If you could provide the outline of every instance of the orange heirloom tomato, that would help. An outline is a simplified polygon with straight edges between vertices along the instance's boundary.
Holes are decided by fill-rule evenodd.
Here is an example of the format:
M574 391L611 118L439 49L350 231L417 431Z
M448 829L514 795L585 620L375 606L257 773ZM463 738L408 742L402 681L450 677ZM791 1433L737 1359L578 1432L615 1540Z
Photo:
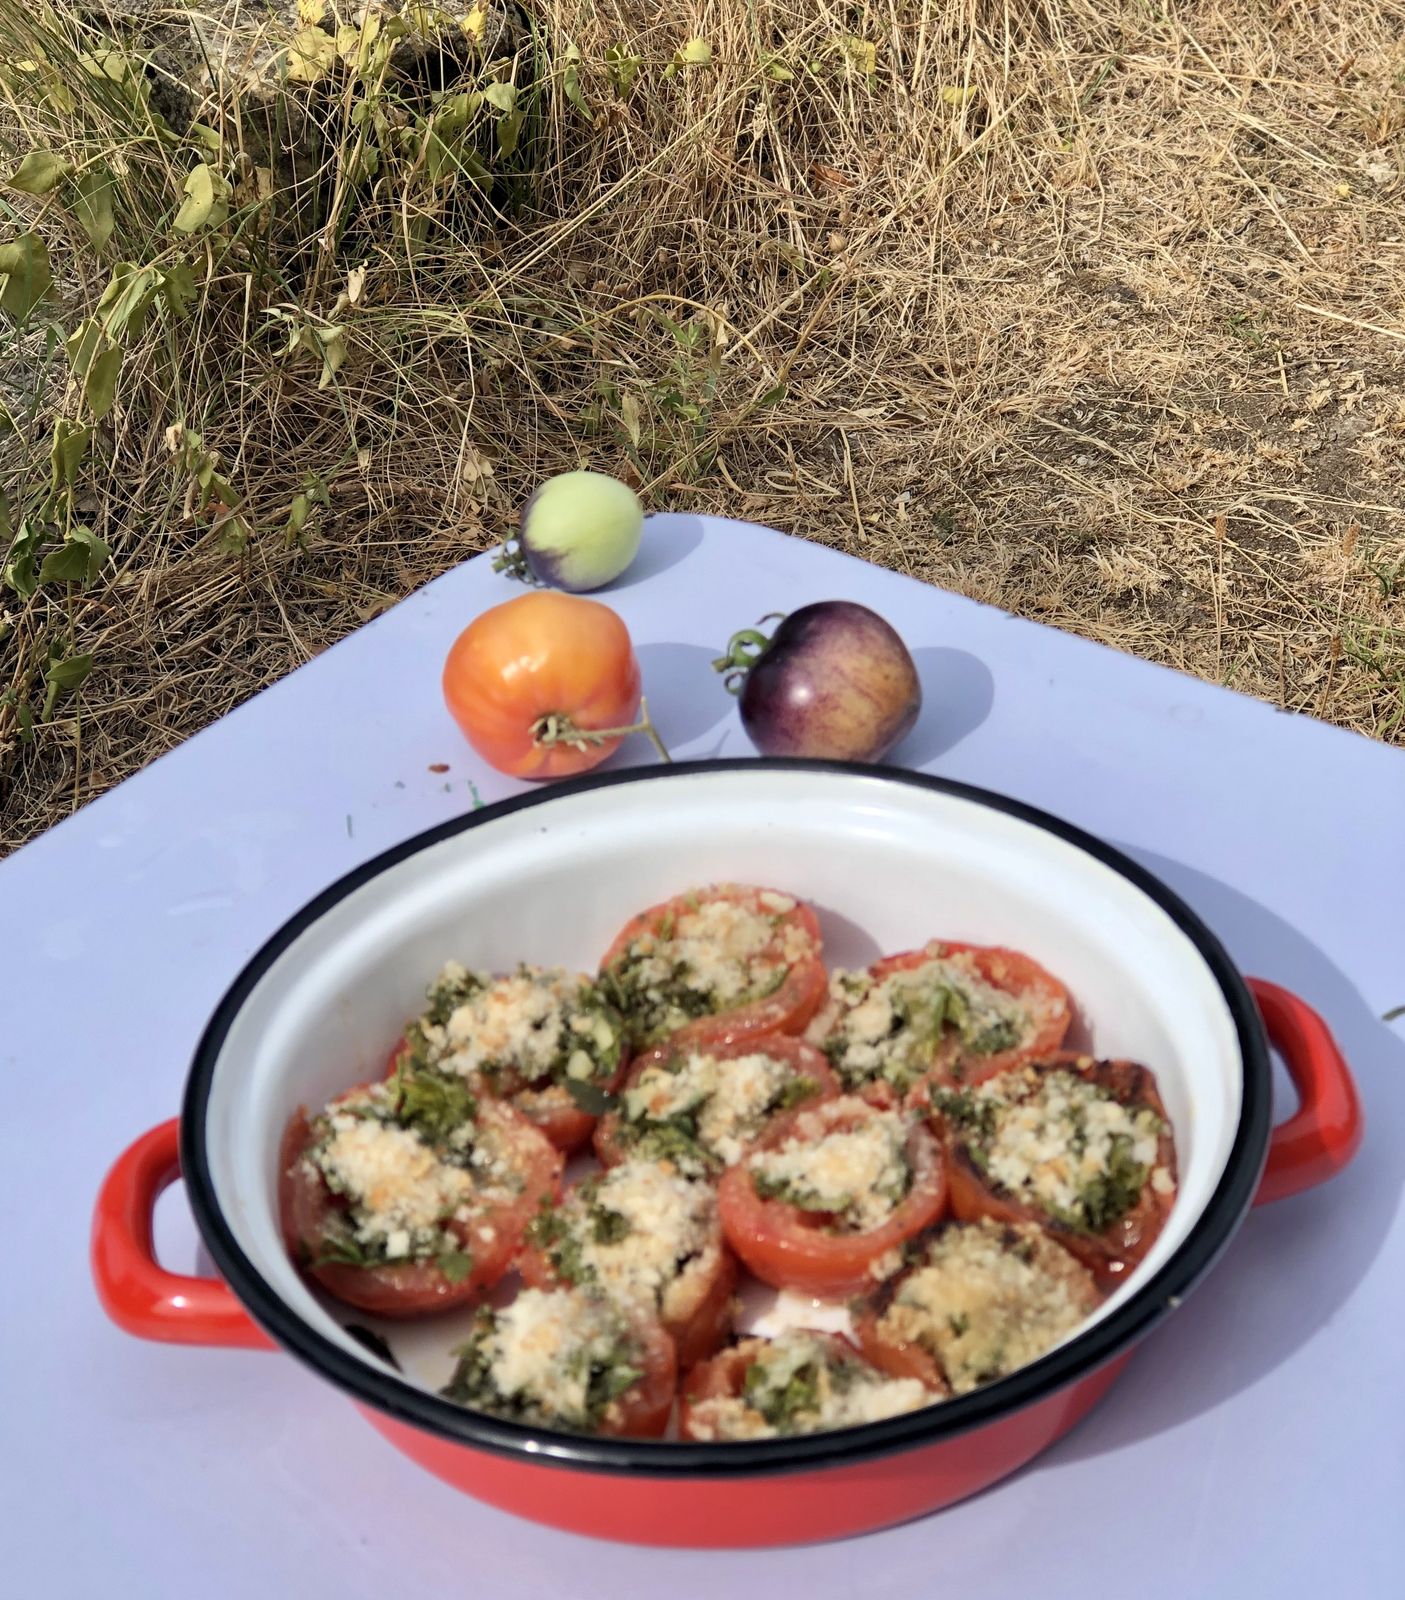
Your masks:
M626 728L635 722L641 699L640 673L626 626L614 611L596 601L546 590L523 595L485 611L462 632L449 652L442 678L447 706L474 749L495 769L520 778L547 780L586 771L604 761L622 742L619 737L584 744L540 742L547 718L565 718L582 731Z

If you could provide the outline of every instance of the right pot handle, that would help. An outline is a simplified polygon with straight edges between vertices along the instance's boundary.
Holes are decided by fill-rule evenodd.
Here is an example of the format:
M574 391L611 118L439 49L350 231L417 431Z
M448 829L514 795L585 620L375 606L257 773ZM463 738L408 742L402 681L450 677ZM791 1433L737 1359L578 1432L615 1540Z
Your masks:
M1253 1203L1257 1205L1282 1199L1321 1184L1345 1167L1355 1155L1362 1140L1363 1118L1357 1090L1346 1062L1323 1018L1297 995L1275 984L1259 979L1248 980L1270 1041L1281 1057L1299 1094L1299 1109L1271 1133L1265 1169Z
M154 1253L153 1218L157 1197L180 1175L179 1120L173 1119L148 1131L124 1151L103 1181L94 1213L90 1263L98 1296L109 1317L124 1330L144 1339L185 1344L267 1349L276 1348L273 1340L253 1321L224 1280L173 1274L160 1267Z

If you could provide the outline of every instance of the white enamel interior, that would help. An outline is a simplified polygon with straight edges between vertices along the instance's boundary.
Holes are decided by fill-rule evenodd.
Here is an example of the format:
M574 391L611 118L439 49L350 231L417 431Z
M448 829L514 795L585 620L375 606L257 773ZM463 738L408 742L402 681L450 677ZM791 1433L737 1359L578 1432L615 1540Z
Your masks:
M1015 946L1044 964L1069 986L1083 1014L1072 1042L1104 1056L1133 1058L1154 1069L1173 1123L1180 1166L1180 1192L1170 1221L1138 1273L1097 1314L1104 1315L1177 1249L1213 1192L1231 1149L1240 1111L1242 1074L1236 1030L1221 991L1195 947L1157 904L1114 871L1051 833L973 802L874 776L755 768L604 787L495 818L397 863L340 901L288 946L251 993L227 1034L214 1073L205 1126L210 1170L219 1204L244 1253L296 1314L371 1367L381 1364L343 1331L341 1322L370 1320L330 1305L305 1285L282 1248L276 1217L276 1157L282 1129L296 1105L318 1106L349 1085L378 1075L407 1018L421 1008L424 985L450 956L471 967L504 969L523 959L590 970L626 918L645 906L708 881L731 880L773 886L812 901L820 915L829 963L856 966L936 937ZM464 1319L454 1317L394 1330L394 1345L409 1373L428 1388L442 1381ZM773 1327L778 1313L759 1302L750 1321ZM778 1309L785 1321L805 1317L792 1301Z

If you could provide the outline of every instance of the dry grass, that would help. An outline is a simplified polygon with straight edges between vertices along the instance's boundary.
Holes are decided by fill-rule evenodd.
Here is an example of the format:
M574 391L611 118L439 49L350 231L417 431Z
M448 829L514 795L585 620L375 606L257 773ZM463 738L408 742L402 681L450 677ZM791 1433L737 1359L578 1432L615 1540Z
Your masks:
M145 368L140 398L115 410L86 511L115 561L74 604L79 642L98 657L93 675L27 746L10 729L0 846L27 838L455 561L501 537L534 480L582 460L638 482L650 504L735 515L779 527L1382 738L1400 740L1405 727L1405 5L1342 0L1151 5L1093 0L647 3L557 0L534 8L549 37L577 44L590 122L562 95L558 54L527 205L513 216L472 208L441 224L409 268L387 203L382 234L352 233L268 298L346 324L349 358L331 388L264 334L239 261L210 252L194 362ZM186 505L161 436L172 421L198 427L238 484L255 535L237 556ZM288 503L309 471L329 485L302 547L282 539ZM71 254L68 295L90 305L102 283L52 207L41 222ZM604 61L612 45L643 59L627 102L612 91ZM663 69L690 34L710 42L713 63L665 78ZM198 119L233 115L228 64ZM351 266L369 269L358 306L334 310ZM44 620L9 599L18 623L0 659ZM12 124L31 139L44 115L12 99ZM875 45L875 74L838 43L846 35Z

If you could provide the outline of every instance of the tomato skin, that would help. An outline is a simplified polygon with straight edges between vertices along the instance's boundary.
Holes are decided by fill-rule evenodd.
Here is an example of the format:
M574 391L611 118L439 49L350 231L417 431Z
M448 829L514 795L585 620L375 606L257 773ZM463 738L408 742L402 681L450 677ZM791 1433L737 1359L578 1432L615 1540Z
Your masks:
M670 1330L674 1335L680 1369L688 1367L714 1353L730 1333L734 1312L734 1296L738 1274L736 1258L724 1243L720 1251L718 1271L711 1277L705 1293L699 1298L686 1320Z
M785 1061L793 1067L797 1075L813 1079L818 1085L817 1092L802 1103L812 1105L838 1096L843 1089L823 1053L792 1035L776 1034L759 1038L744 1038L703 1046L692 1040L680 1043L677 1038L633 1060L618 1090L621 1096L636 1084L650 1067L663 1064L680 1054L702 1053L724 1061L758 1053ZM599 1119L594 1129L594 1151L605 1167L613 1167L629 1157L629 1149L619 1138L623 1115L621 1111L611 1110ZM772 1120L788 1113L777 1111Z
M572 1155L589 1143L600 1119L580 1108L565 1088L555 1083L542 1090L520 1089L501 1096L495 1095L480 1083L474 1083L474 1093L484 1099L500 1099L528 1121L563 1155ZM403 1056L409 1053L408 1042L402 1037L387 1058L386 1080L394 1077ZM617 1072L607 1081L598 1085L602 1092L613 1094L619 1087L628 1067L628 1054L624 1052Z
M599 1119L579 1107L561 1085L551 1085L548 1089L540 1091L522 1091L508 1099L508 1103L537 1128L554 1147L565 1155L574 1154L589 1144ZM621 1077L618 1073L607 1083L600 1085L603 1092L613 1092Z
M737 1398L742 1395L747 1372L770 1341L759 1338L750 1338L695 1365L686 1374L680 1392L679 1437L686 1439L711 1441L711 1431L695 1428L694 1409L706 1401ZM841 1334L812 1331L811 1336L844 1357L853 1358L861 1353L850 1339Z
M473 1257L472 1270L456 1283L431 1262L421 1261L392 1266L364 1268L340 1263L312 1264L339 1204L324 1182L305 1170L301 1158L315 1137L305 1106L298 1108L289 1121L279 1153L279 1211L285 1243L306 1274L342 1302L377 1315L398 1319L429 1315L476 1301L509 1270L529 1223L543 1200L558 1197L563 1159L529 1123L509 1107L484 1100L480 1105L480 1119L493 1120L512 1143L524 1182L523 1193L509 1204L483 1208L470 1222L452 1225ZM480 1230L491 1227L494 1237L487 1241Z
M915 1378L936 1394L949 1396L950 1388L939 1366L928 1352L915 1343L900 1343L884 1338L877 1329L883 1310L883 1303L865 1302L854 1318L854 1334L862 1353L870 1363L891 1377Z
M547 780L591 770L610 756L622 740L614 738L581 750L567 744L545 746L535 742L532 729L541 717L554 714L568 717L583 730L625 727L635 722L641 698L641 677L628 632L617 614L601 603L545 589L522 595L483 612L458 636L447 657L443 673L443 694L452 715L476 752L496 770L524 779Z
M797 899L783 921L802 928L813 946L812 956L793 965L781 987L772 995L731 1010L696 1019L666 1036L669 1041L699 1045L728 1044L740 1040L754 1040L776 1033L791 1035L802 1032L827 993L828 979L822 960L822 934L813 908ZM693 908L693 902L723 899L762 911L761 895L781 892L741 885L723 883L680 895L637 914L625 924L600 961L602 976L626 954L631 944L644 933L656 933L661 925ZM666 1041L662 1037L638 1041L643 1046L657 1046Z
M1010 1067L1060 1049L1072 1020L1072 1000L1064 985L1032 958L1009 948L932 939L922 948L882 958L867 969L877 983L898 973L915 970L935 959L959 955L968 958L978 977L990 985L1025 1001L1038 1013L1036 1028L1026 1042L995 1055L979 1056L963 1053L958 1037L950 1036L933 1056L931 1072L902 1095L882 1077L852 1090L884 1110L904 1102L922 1105L921 1091L928 1080L954 1087L974 1085ZM842 1015L842 1008L835 1002L821 1008L807 1037L821 1041Z
M759 1197L745 1163L728 1168L719 1182L719 1210L727 1240L753 1274L777 1288L792 1288L826 1300L842 1300L875 1288L874 1263L943 1216L947 1202L946 1163L936 1139L919 1121L908 1132L907 1151L914 1177L908 1194L883 1224L873 1230L845 1235L826 1234L811 1214L780 1200ZM801 1108L778 1121L751 1149L772 1150L803 1129L805 1121L817 1112L828 1128L859 1124L874 1108L855 1095Z
M611 1403L596 1430L599 1436L659 1438L665 1432L672 1413L676 1393L679 1362L673 1339L656 1320L640 1316L632 1319L639 1341L643 1373L635 1384Z
M939 940L930 942L912 963L959 954L969 956L978 975L989 984L1034 1005L1042 1014L1035 1030L1025 1043L991 1056L970 1056L953 1049L950 1057L939 1062L936 1080L954 1086L971 1086L1025 1061L1036 1060L1060 1049L1073 1019L1073 1004L1067 988L1037 962L1021 952L1008 948ZM874 968L876 974L888 964L882 961ZM910 960L900 956L889 961Z
M676 1316L665 1316L661 1309L653 1314L674 1343L679 1368L689 1366L715 1351L730 1331L734 1312L733 1299L737 1278L737 1263L718 1226L715 1236L712 1265L705 1275L700 1273L684 1310ZM515 1264L528 1287L546 1290L571 1286L570 1281L557 1274L547 1251L530 1242L522 1247Z
M1136 1205L1101 1234L1085 1234L994 1188L977 1167L958 1131L936 1110L930 1120L946 1151L952 1215L965 1222L987 1217L1002 1223L1034 1222L1089 1269L1101 1289L1110 1290L1146 1256L1170 1213L1177 1193L1158 1194L1148 1180ZM1058 1052L1032 1065L1036 1071L1068 1070L1108 1091L1124 1104L1150 1106L1164 1123L1155 1163L1176 1177L1176 1155L1169 1121L1152 1072L1127 1060L1100 1061L1072 1052Z

